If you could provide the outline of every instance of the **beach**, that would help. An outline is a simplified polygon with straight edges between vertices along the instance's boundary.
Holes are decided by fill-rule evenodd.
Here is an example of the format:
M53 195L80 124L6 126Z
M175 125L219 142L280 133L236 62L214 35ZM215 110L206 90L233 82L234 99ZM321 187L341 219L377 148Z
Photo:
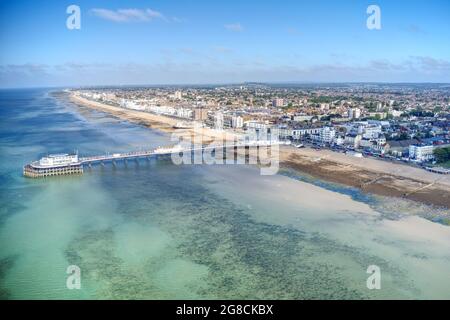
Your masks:
M235 137L235 133L219 131L213 129L200 127L186 128L174 128L181 120L165 116L152 113L126 109L86 99L71 92L70 96L70 100L76 104L89 108L108 113L118 118L123 119L138 124L146 126L153 129L162 131L166 133L174 134L178 137L202 137L203 143L209 143L215 140L233 140Z
M385 196L404 198L435 206L450 208L450 176L428 172L422 169L406 165L368 158L358 158L329 150L316 150L309 148L300 149L290 146L282 146L280 150L280 162L282 167L296 170L327 181L357 188L368 193ZM235 135L229 132L222 132L207 128L197 128L179 129L173 128L179 120L172 118L141 111L129 110L89 100L71 93L70 100L76 104L85 107L108 113L116 117L135 123L141 124L153 129L182 136L201 136L204 143L208 143L214 139L234 139Z
M411 166L367 158L357 158L353 156L334 152L330 150L316 150L308 148L298 149L290 147L280 149L280 159L282 166L303 172L324 180L357 188L365 192L385 196L404 198L421 202L427 204L450 208L450 176L433 173Z

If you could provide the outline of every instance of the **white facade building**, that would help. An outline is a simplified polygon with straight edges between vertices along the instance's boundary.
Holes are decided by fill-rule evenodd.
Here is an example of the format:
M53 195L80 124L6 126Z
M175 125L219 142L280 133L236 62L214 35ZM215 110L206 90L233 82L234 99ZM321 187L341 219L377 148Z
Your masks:
M224 126L224 117L222 113L221 112L217 112L214 116L214 128L217 130L223 130Z
M174 94L174 99L178 99L178 100L182 99L182 93L180 91L176 91Z
M309 115L296 115L293 117L293 121L300 122L307 121L311 121L311 119L315 116Z
M66 154L52 154L54 155L49 155L46 157L41 158L39 161L39 165L44 166L60 166L78 163L78 155L76 154L72 155Z
M433 150L434 152L434 146L432 145L420 146L416 145L412 145L410 146L409 147L409 158L412 159L422 162L432 160L434 157Z
M252 120L250 121L248 121L245 123L247 128L256 129L266 129L270 127L270 126L267 121L261 122L263 121Z
M244 119L240 116L233 116L232 119L232 127L235 128L242 128L244 123L243 120Z
M359 145L362 138L362 136L358 134L359 135L350 134L348 135L346 135L345 138L344 142L345 144L350 146L354 148L359 148Z
M348 111L348 117L351 119L359 119L361 116L361 109L357 108L350 108Z
M370 139L374 139L379 137L382 133L382 127L378 125L368 125L363 128L363 138Z
M329 127L325 127L321 129L320 134L320 138L321 142L326 143L330 143L334 140L336 133L334 129Z

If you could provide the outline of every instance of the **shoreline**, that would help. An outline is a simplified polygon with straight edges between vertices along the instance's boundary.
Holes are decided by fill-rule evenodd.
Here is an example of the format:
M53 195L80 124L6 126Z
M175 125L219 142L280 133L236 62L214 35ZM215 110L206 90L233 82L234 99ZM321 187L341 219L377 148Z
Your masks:
M201 137L203 138L203 143L210 143L216 139L221 140L232 140L236 137L236 133L219 131L213 129L200 127L184 128L174 128L181 120L162 115L159 115L147 112L125 109L82 98L71 93L69 95L69 100L73 103L80 106L108 113L118 118L129 121L133 123L141 125L170 134L174 134L181 138L190 136Z
M284 146L280 148L280 163L281 167L295 170L329 182L357 188L363 192L378 195L408 199L429 205L450 209L450 176L433 173L414 167L367 158L358 158L326 150L315 150L308 148L299 149L292 146L288 147ZM203 138L203 142L207 143L215 139L234 139L235 134L228 132L221 132L207 128L199 128L177 129L173 127L179 121L173 118L141 111L129 110L92 101L76 96L71 92L68 99L76 105L108 113L119 118L167 133L183 136L199 135Z
M404 165L398 165L403 167L405 172L399 171L392 173L388 170L384 171L364 168L365 167L355 165L352 158L348 157L347 161L339 161L342 159L337 159L330 160L321 153L311 157L310 153L317 153L317 150L309 149L302 149L302 151L281 150L281 166L290 169L307 174L311 176L325 181L339 184L350 187L356 188L365 193L377 195L411 200L429 205L450 209L450 187L447 175L445 180L438 180L444 178L432 175L424 179L419 178L422 170ZM364 159L356 159L361 161L362 166L368 160L382 162L379 160L363 158ZM418 171L408 176L410 169L414 169ZM330 156L325 153L333 153L332 151L324 150L325 156ZM397 165L390 163L381 163L387 166L389 170L389 165ZM424 173L429 174L429 172L424 171Z

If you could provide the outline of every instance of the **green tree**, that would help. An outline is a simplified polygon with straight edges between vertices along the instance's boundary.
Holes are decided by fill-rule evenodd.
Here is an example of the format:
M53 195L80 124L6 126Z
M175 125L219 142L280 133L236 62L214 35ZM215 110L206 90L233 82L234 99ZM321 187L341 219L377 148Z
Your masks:
M448 161L450 161L450 147L446 147L444 148L436 148L433 152L437 162L440 163L444 163Z

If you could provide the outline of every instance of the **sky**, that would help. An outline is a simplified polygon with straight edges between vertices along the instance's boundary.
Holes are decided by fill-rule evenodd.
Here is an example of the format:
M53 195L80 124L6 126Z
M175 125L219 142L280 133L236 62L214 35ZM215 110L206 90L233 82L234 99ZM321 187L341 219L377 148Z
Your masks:
M39 0L0 0L0 87L34 87L59 86L186 84L207 84L256 82L450 82L450 1L446 0L329 0L302 1L298 0L191 0L129 0L125 1L111 0ZM66 21L70 15L66 11L71 4L80 7L80 29L67 29ZM367 28L367 19L372 15L366 11L371 4L380 7L381 29Z

